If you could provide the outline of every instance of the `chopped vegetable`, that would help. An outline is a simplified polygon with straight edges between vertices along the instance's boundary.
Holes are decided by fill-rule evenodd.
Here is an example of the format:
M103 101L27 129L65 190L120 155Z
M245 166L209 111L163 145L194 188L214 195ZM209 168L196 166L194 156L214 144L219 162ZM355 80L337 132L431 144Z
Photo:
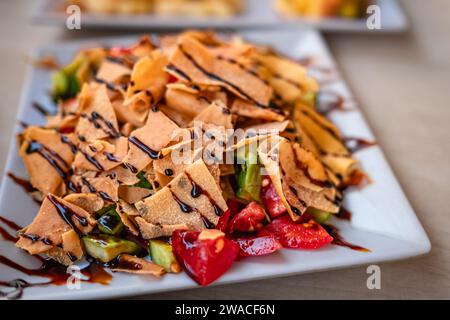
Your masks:
M282 201L269 177L264 177L261 190L261 198L262 202L272 218L275 218L285 213L286 212L286 208Z
M239 255L241 257L266 255L274 252L282 248L282 246L278 240L272 236L268 235L266 236L251 237L239 238L233 239L234 242L238 244L240 248Z
M81 65L83 60L80 56L70 64L52 75L52 96L54 101L65 100L75 97L80 90L81 86L77 78L76 73L78 69Z
M99 230L103 233L111 235L118 235L123 229L123 224L119 215L116 211L115 208L112 208L109 210L100 217L97 222Z
M261 167L258 163L258 155L254 152L247 152L243 160L244 163L242 165L238 165L237 176L238 189L236 195L240 198L250 201L260 201L261 178L260 171Z
M233 217L229 224L229 230L231 234L236 231L245 232L252 232L263 227L261 223L265 218L265 214L263 208L259 204L255 202L251 202L242 210Z
M193 231L184 231L176 230L172 236L172 241L173 251L177 259L192 279L196 281L200 286L205 286L213 282L226 272L231 266L235 260L239 252L239 248L237 244L226 238L224 233L218 230L213 229L209 229L201 232Z
M266 235L273 235L285 248L308 249L317 249L331 242L333 239L321 225L312 220L306 223L296 223L288 216L286 215L274 220L257 234L261 236Z
M131 241L118 238L113 236L107 235L90 235L88 236L84 236L82 239L87 252L90 256L105 263L111 261L119 255L123 253L133 254L138 253L140 249L139 245Z
M178 273L181 271L181 267L177 261L173 253L172 247L169 243L159 240L152 240L149 242L150 254L153 262L163 267L166 272Z
M147 189L153 189L153 188L150 182L146 179L144 171L141 171L136 175L138 179L139 177L139 182L138 182L133 186Z
M332 213L328 212L313 208L309 207L307 213L309 213L312 217L317 223L321 224L327 221L332 215Z

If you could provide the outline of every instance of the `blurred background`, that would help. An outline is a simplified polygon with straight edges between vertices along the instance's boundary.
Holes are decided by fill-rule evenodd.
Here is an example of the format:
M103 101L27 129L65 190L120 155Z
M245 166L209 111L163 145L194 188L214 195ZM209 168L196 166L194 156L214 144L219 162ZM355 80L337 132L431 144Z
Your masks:
M299 276L154 295L142 298L172 298L176 299L199 298L267 298L316 298L449 298L450 288L450 223L448 206L450 173L450 132L448 128L450 119L450 17L450 0L399 0L407 22L394 19L391 32L368 32L365 22L351 20L365 11L358 6L347 0L343 7L318 5L321 0L309 5L288 7L288 1L269 2L261 0L267 7L241 6L239 1L216 1L213 7L197 9L179 4L174 6L167 5L167 1L156 1L160 5L151 7L142 0L134 0L132 6L124 4L110 7L108 0L90 1L77 0L82 9L92 13L98 12L193 15L203 16L196 23L200 26L208 25L205 16L213 15L217 27L251 27L262 30L283 21L292 28L301 28L306 26L291 20L301 16L314 17L307 24L323 29L325 38L340 69L404 190L429 236L433 246L431 254L412 260L382 264L382 290L366 290L366 267L325 272ZM81 30L68 30L65 26L65 6L43 7L36 13L37 0L0 1L0 95L1 99L0 130L0 169L3 170L16 119L17 108L22 91L25 72L32 50L47 43L87 38L159 31L174 27L176 18L161 19L157 17L150 21L138 16L130 26L125 19L109 16L87 20L93 27L81 26ZM223 18L238 14L234 25ZM329 17L321 24L320 16Z

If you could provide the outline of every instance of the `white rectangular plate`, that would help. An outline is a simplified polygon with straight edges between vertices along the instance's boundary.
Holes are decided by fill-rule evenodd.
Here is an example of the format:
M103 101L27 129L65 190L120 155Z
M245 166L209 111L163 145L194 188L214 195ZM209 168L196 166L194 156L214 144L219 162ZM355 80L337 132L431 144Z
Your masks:
M348 241L370 249L369 254L333 245L315 251L283 250L269 256L250 258L238 262L221 278L216 283L221 284L297 274L391 260L402 259L427 253L430 249L430 243L426 235L378 146L374 146L355 153L364 169L374 182L360 190L351 191L346 194L344 206L353 212L351 223L336 220L331 222L340 228L343 236ZM197 286L185 273L177 275L169 274L158 280L152 277L123 274L115 274L111 283L105 286L97 284L82 284L81 290L69 290L64 286L55 286L30 288L25 291L24 298L55 299L69 298L80 299L102 298L151 293L195 287ZM268 31L264 33L243 32L243 36L250 41L270 45L292 58L314 57L316 66L336 70L334 63L320 35L315 31L305 31L299 32L288 32ZM30 124L44 124L44 118L30 106L32 101L37 101L45 105L50 105L48 94L50 86L50 72L30 67L17 118ZM0 215L12 220L21 225L30 224L38 209L37 204L5 175L0 190ZM63 63L68 63L78 49L101 45L129 45L138 39L134 37L127 37L62 43L46 46L37 51L37 56L54 55ZM334 111L329 115L345 136L361 137L370 140L374 138L357 106L352 105L352 111ZM0 241L0 254L12 258L19 263L30 266L36 266L36 260L17 248L10 242ZM18 153L16 141L12 141L7 160L6 170L20 176L26 176L25 170ZM323 91L333 91L344 97L348 101L352 101L351 93L336 71L333 82L323 86ZM44 280L30 277L4 266L0 266L0 280L9 280L20 277L35 282ZM21 130L18 124L15 128L15 134Z
M305 26L312 26L327 31L369 32L373 32L367 28L365 19L357 19L353 20L340 18L310 19L300 18L286 18L277 13L274 8L274 0L242 0L247 4L244 12L235 16L224 18L211 17L197 18L167 16L165 17L148 14L133 16L113 16L97 14L81 13L81 28L91 27L102 28L128 29L135 28L156 28L160 29L179 28L223 28L227 29L238 28L252 28L282 27L301 28ZM374 32L399 32L404 31L408 28L408 22L397 0L376 0L376 4L380 7L381 17L381 29ZM32 18L35 23L56 24L65 27L67 17L61 0L40 0L35 8Z

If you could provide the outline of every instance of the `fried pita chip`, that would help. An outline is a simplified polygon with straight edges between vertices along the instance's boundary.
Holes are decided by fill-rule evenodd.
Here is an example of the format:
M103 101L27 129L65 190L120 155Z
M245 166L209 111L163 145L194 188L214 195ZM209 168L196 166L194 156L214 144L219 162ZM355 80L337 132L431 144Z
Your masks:
M117 180L110 177L99 176L97 177L94 172L87 172L82 175L76 175L72 176L71 181L80 188L82 193L92 193L97 195L101 197L104 201L109 202L118 202L118 192L119 184Z
M133 186L120 185L118 191L118 196L126 202L130 204L133 204L149 196L154 193L154 191L150 189Z
M233 103L231 109L231 113L241 116L268 121L284 121L285 117L281 109L264 108L259 107L252 103L241 99L236 99Z
M74 168L92 171L108 171L121 164L122 159L127 155L128 149L128 142L126 137L122 137L108 141L104 140L94 140L86 143L82 142L78 147L79 151L76 156L73 164Z
M125 105L129 105L137 101L135 95L139 93L144 92L145 97L141 96L138 100L146 102L148 107L157 102L162 97L165 86L169 80L169 76L164 70L164 69L168 62L167 57L158 50L154 50L150 55L142 57L137 61L132 70L130 86L127 88L126 99L124 103Z
M231 112L225 104L219 100L215 100L217 101L212 102L209 106L199 113L193 120L193 122L202 122L208 124L210 124L227 129L231 129L233 128Z
M143 127L133 131L129 138L129 150L127 155L124 159L123 162L132 166L136 169L136 173L146 167L150 163L152 159L157 159L159 156L159 151L171 141L173 131L179 128L177 125L160 111L156 111L149 114L146 124Z
M170 67L166 70L182 80L186 80L195 84L220 86L225 88L236 95L259 106L268 106L272 94L272 90L270 86L254 72L246 69L241 65L232 60L226 59L220 59L212 55L207 48L194 38L182 35L179 39L177 48L172 54L170 58Z
M146 260L127 254L123 254L119 256L117 263L111 270L117 272L124 272L138 274L150 274L159 277L165 273L164 268L158 265Z
M138 225L140 233L144 239L152 239L161 237L166 236L171 236L175 230L184 230L188 229L188 225L184 224L172 224L168 225L154 224L148 222L144 219L140 217L136 217L135 220Z
M96 78L106 82L107 83L113 83L119 80L123 77L131 75L131 70L125 65L116 61L110 59L106 59L101 62L98 72L97 70Z
M27 227L25 232L21 234L16 244L16 246L27 251L32 255L45 252L63 243L63 239L62 235L73 229L77 232L84 234L91 232L96 224L96 221L90 217L90 214L81 208L62 199L49 194L44 200L38 213L31 224Z
M227 210L227 206L219 188L205 164L202 160L198 160L175 178L165 187L160 190L151 197L137 203L136 206L141 216L149 223L165 225L186 224L190 229L197 230L202 230L208 227L212 227L216 225L221 214ZM195 197L191 196L193 187Z
M130 232L134 235L137 236L139 235L139 231L134 222L134 217L139 215L137 209L133 206L129 204L124 201L119 199L118 208L117 212L119 215L123 224L128 230Z
M95 194L89 193L73 193L64 197L64 200L69 202L83 209L92 215L97 211L103 208L104 206L104 201L102 198Z
M316 92L319 90L319 86L316 80L308 76L307 72L307 68L294 61L285 58L272 55L266 55L259 54L254 55L255 59L269 71L270 75L269 81L275 92L279 96L286 102L293 102L301 98L305 92Z
M75 130L76 134L83 137L87 141L91 141L110 137L115 138L119 137L118 125L116 116L108 95L106 85L102 84L91 83L83 85L82 90L79 96L81 117Z
M59 195L63 193L65 189L63 183L68 177L71 164L74 158L74 152L76 149L73 135L62 135L53 130L30 126L21 135L22 142L20 148L19 153L23 160L32 185L45 195L52 193Z

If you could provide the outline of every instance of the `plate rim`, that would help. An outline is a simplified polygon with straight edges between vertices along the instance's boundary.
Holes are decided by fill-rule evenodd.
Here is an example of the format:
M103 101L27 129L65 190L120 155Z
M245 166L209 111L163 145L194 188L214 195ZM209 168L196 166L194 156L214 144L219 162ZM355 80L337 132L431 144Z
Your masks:
M228 29L277 28L281 29L292 28L316 28L326 32L372 33L376 34L381 33L399 33L406 32L410 26L409 20L402 5L398 0L374 0L381 6L389 9L398 21L389 20L381 30L370 30L364 27L365 25L360 19L348 20L341 18L328 18L320 20L299 17L279 19L279 14L274 11L275 18L262 16L255 19L255 17L247 16L245 11L240 15L233 16L222 19L215 19L209 18L201 19L189 18L181 19L174 17L162 17L161 20L151 21L144 20L144 18L151 18L156 16L149 14L141 15L142 19L132 19L125 16L121 17L122 23L118 26L116 21L108 18L110 17L95 16L95 14L85 14L86 19L82 24L85 29L96 29L100 28L129 30L143 28L152 28L155 30L168 30L184 28L196 28L203 29L207 28L224 29ZM61 0L39 0L35 5L31 14L31 22L37 24L57 25L62 26L64 25L66 18L63 14L54 13L54 11L48 12L47 8L54 8L54 3ZM273 0L264 0L268 2Z

